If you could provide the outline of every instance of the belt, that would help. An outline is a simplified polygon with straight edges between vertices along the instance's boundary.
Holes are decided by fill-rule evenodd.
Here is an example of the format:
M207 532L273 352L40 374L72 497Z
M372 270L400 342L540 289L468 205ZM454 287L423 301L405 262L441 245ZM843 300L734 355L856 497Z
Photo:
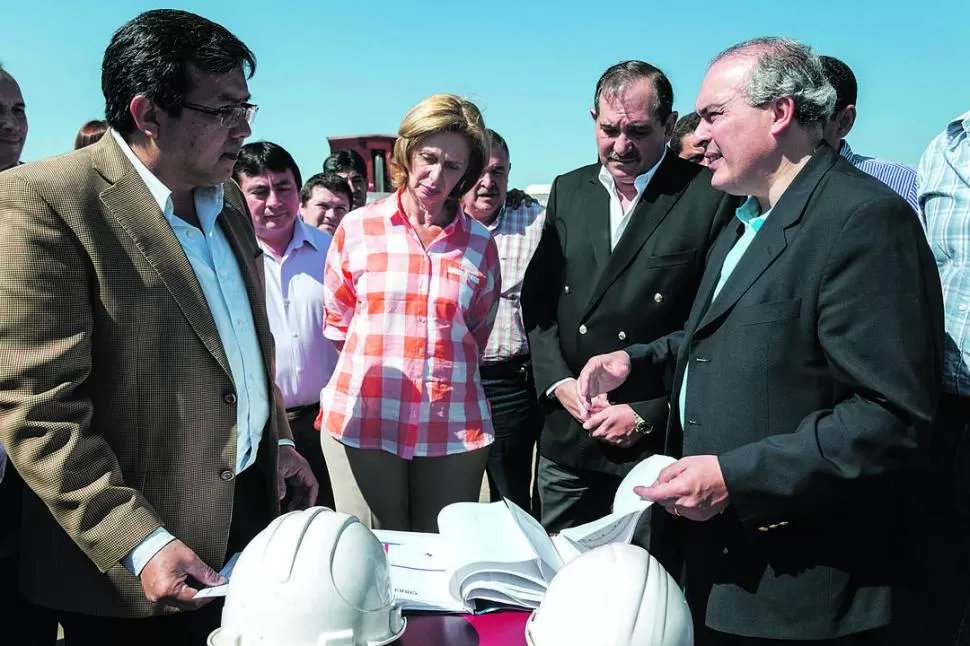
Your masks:
M286 411L288 421L292 421L312 415L316 415L319 411L319 404L311 404L309 405L288 408Z
M489 379L510 378L529 374L531 367L531 356L527 354L517 356L507 360L483 364L479 368L480 376L485 379Z

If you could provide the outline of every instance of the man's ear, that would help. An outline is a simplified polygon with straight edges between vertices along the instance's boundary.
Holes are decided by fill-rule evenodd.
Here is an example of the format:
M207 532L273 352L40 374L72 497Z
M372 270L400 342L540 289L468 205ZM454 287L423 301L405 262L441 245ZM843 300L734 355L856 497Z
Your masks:
M664 124L665 138L668 142L671 137L679 115L676 111L673 111L668 117Z
M159 136L160 126L158 119L158 115L159 109L153 101L141 95L137 95L131 99L129 106L129 111L132 116L135 123L136 130L149 138L154 139Z
M836 117L836 131L839 139L844 139L852 129L857 115L856 106L853 104L849 104L842 109Z
M796 121L796 107L793 97L789 96L783 96L773 100L767 108L771 111L772 123L770 131L773 135L779 135L793 123Z

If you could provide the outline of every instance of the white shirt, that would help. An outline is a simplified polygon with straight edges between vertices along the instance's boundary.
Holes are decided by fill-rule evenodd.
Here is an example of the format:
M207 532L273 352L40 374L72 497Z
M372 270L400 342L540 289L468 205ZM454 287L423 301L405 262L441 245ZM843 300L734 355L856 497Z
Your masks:
M265 285L266 304L270 327L276 342L276 384L280 388L286 409L318 404L321 390L328 382L338 359L338 352L333 342L323 336L324 314L323 306L324 292L323 276L327 252L332 238L330 234L310 226L298 219L294 225L293 236L281 259L277 259L263 242L258 241L264 251Z
M665 146L661 157L656 164L644 173L635 178L634 183L637 192L634 198L629 204L626 210L623 209L620 197L616 189L615 180L605 166L601 166L598 178L600 182L607 191L610 197L610 213L611 251L614 249L629 223L633 213L650 181L666 155L667 150Z

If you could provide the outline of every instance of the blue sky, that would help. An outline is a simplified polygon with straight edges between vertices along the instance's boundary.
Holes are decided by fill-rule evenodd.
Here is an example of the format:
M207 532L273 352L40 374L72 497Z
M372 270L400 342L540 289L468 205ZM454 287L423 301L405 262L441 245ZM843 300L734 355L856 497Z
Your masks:
M690 111L708 61L724 47L752 36L781 35L796 38L849 63L860 82L859 119L848 139L857 152L915 164L930 139L952 118L970 109L970 85L967 68L970 3L965 0L930 0L903 3L896 0L821 0L811 3L754 0L674 2L577 2L520 0L471 3L439 1L332 0L259 2L176 2L169 6L193 11L225 25L255 51L259 67L249 86L260 108L252 139L273 140L291 151L305 176L317 171L329 151L326 136L366 133L394 133L405 111L427 95L448 91L471 98L482 109L487 125L503 133L511 147L513 186L550 182L555 175L596 160L589 109L596 80L609 64L636 57L661 67L671 79L679 112ZM83 121L104 116L99 74L102 55L114 29L142 11L163 6L139 1L83 2L32 0L5 3L0 61L20 82L27 102L30 131L23 158L31 160L67 151Z

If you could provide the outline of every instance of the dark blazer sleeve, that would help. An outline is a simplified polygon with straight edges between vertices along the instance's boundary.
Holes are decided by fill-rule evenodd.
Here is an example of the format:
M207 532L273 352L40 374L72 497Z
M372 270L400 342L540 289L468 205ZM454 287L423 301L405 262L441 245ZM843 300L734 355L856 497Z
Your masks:
M0 255L0 384L0 438L22 478L43 501L61 527L103 573L118 562L163 522L141 492L125 484L116 454L101 435L90 431L94 410L87 392L93 372L92 347L93 316L89 299L90 286L84 257L65 223L23 178L9 176L0 183L0 236L4 241L4 253Z
M559 178L553 181L546 209L546 218L539 244L529 264L523 280L522 299L523 318L527 332L537 393L541 399L552 384L563 379L575 377L563 356L560 345L558 323L559 301L565 269L564 247L560 238L563 232L556 214L556 207Z
M640 372L649 370L660 371L668 389L668 394L661 397L629 403L631 408L642 418L655 428L666 428L670 407L669 393L673 388L673 381L677 356L684 331L677 331L648 344L639 344L626 349L630 355L633 370ZM725 224L734 217L739 198L723 193L712 220L706 247L708 255Z
M825 261L818 295L817 336L828 365L818 368L831 374L842 397L831 409L814 411L802 420L795 432L777 434L723 453L719 458L730 499L741 521L750 526L761 520L795 519L801 514L851 512L855 500L865 500L862 494L916 459L919 433L926 431L932 422L942 374L942 300L936 267L918 225L905 203L893 197L874 200L859 207L848 217Z

